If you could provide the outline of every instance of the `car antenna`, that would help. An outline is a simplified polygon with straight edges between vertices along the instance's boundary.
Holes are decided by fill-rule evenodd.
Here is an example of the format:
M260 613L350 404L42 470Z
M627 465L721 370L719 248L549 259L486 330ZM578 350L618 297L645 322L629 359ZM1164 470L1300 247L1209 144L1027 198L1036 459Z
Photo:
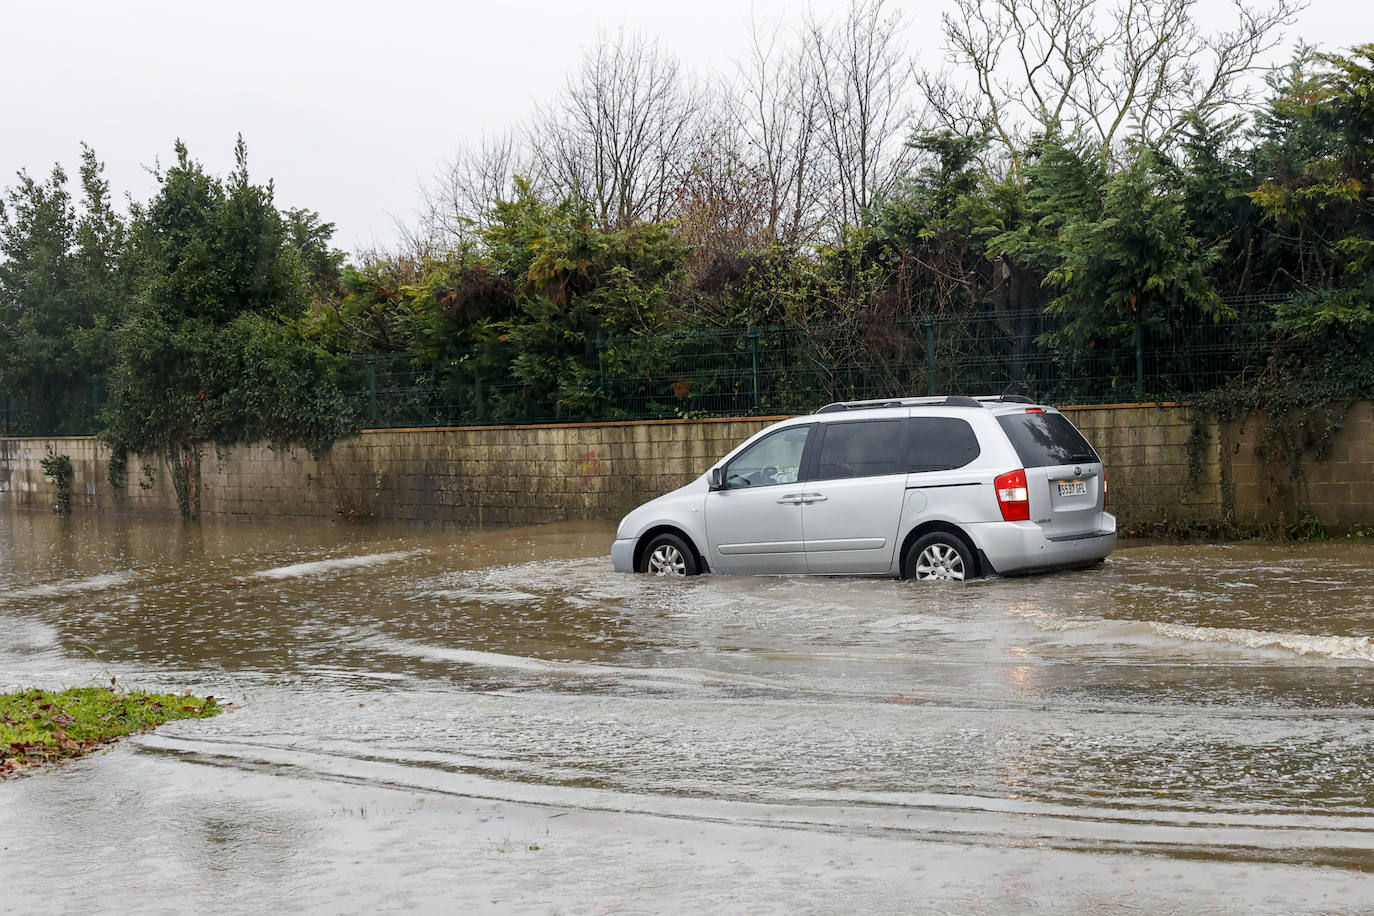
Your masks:
M998 400L1005 401L1014 387L1024 392L1026 389L1025 385L1015 379L1011 379L999 395ZM1030 399L1023 396L1024 399L1030 402Z

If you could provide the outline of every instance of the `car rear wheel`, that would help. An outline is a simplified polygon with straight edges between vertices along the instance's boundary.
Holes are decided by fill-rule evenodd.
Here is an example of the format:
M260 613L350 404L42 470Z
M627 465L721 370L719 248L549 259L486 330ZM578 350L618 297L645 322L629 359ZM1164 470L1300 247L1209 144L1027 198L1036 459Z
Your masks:
M906 554L903 565L904 577L924 581L962 581L974 577L976 573L970 549L960 536L944 532L933 532L923 536L911 545Z
M696 575L700 572L695 554L682 538L676 535L666 533L655 536L644 550L639 572L662 576L682 577Z

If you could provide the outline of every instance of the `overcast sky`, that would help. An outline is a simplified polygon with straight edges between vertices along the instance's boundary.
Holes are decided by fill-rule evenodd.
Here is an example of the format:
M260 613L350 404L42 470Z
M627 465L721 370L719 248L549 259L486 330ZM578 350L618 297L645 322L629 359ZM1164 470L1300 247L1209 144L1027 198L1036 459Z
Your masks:
M335 243L347 250L396 242L395 218L413 225L421 186L459 146L500 131L549 98L600 30L622 28L661 39L692 71L730 71L744 44L749 0L689 0L672 4L627 0L508 0L504 2L236 0L232 2L121 0L0 0L0 185L11 186L19 168L43 176L59 160L74 177L82 140L95 148L117 197L149 198L155 186L145 169L157 159L168 163L178 136L211 172L228 172L236 133L245 135L254 179L275 179L278 205L313 208L338 226ZM1373 39L1366 0L1315 0L1288 33L1332 50ZM907 16L909 45L921 66L940 64L939 14L947 2L893 1ZM847 6L839 0L754 0L757 16L799 23L808 5L822 17ZM1225 9L1222 0L1204 0L1203 6Z

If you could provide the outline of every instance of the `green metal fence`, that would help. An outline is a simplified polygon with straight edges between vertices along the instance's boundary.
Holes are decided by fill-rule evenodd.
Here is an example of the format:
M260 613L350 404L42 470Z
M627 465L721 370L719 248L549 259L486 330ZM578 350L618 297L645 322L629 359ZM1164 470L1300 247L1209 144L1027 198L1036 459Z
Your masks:
M1071 348L1047 346L1043 341L1063 323L1037 310L979 312L955 316L803 326L730 328L586 339L553 362L500 341L478 349L421 358L407 353L366 355L349 360L340 379L357 426L379 428L764 415L806 412L828 402L904 395L1021 393L1055 405L1178 399L1216 388L1237 375L1263 367L1273 349L1271 304L1261 299L1231 300L1232 317L1222 322L1201 320L1178 326L1125 319L1113 334L1114 342ZM0 429L7 435L95 431L105 392L97 377L88 392L89 404L59 429L35 427L36 417L16 400L0 395Z
M65 435L91 435L100 428L99 416L107 400L105 378L101 375L90 375L83 379L45 386L51 390L41 403L33 403L0 390L0 436Z
M1234 319L1179 328L1127 323L1124 342L1071 349L1048 347L1039 342L1053 324L1039 311L1004 311L876 324L730 328L595 340L569 372L571 385L523 380L512 370L517 354L496 348L449 355L427 365L403 353L361 358L352 375L356 399L366 403L362 425L381 427L762 415L807 412L827 402L904 395L1022 393L1056 405L1181 399L1211 389L1264 364L1273 347L1268 305L1242 302Z

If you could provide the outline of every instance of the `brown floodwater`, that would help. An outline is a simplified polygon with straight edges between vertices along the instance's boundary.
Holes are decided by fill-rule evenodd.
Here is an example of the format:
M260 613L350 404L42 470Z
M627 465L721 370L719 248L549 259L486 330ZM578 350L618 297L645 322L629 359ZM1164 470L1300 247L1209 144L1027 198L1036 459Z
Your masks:
M881 580L708 577L674 582L614 573L607 555L613 527L598 522L487 530L75 517L0 511L0 690L106 683L213 694L242 706L213 720L176 723L55 771L0 784L0 911L255 912L270 909L536 913L1055 912L1369 912L1374 897L1374 543L1127 545L1096 570L945 586Z

